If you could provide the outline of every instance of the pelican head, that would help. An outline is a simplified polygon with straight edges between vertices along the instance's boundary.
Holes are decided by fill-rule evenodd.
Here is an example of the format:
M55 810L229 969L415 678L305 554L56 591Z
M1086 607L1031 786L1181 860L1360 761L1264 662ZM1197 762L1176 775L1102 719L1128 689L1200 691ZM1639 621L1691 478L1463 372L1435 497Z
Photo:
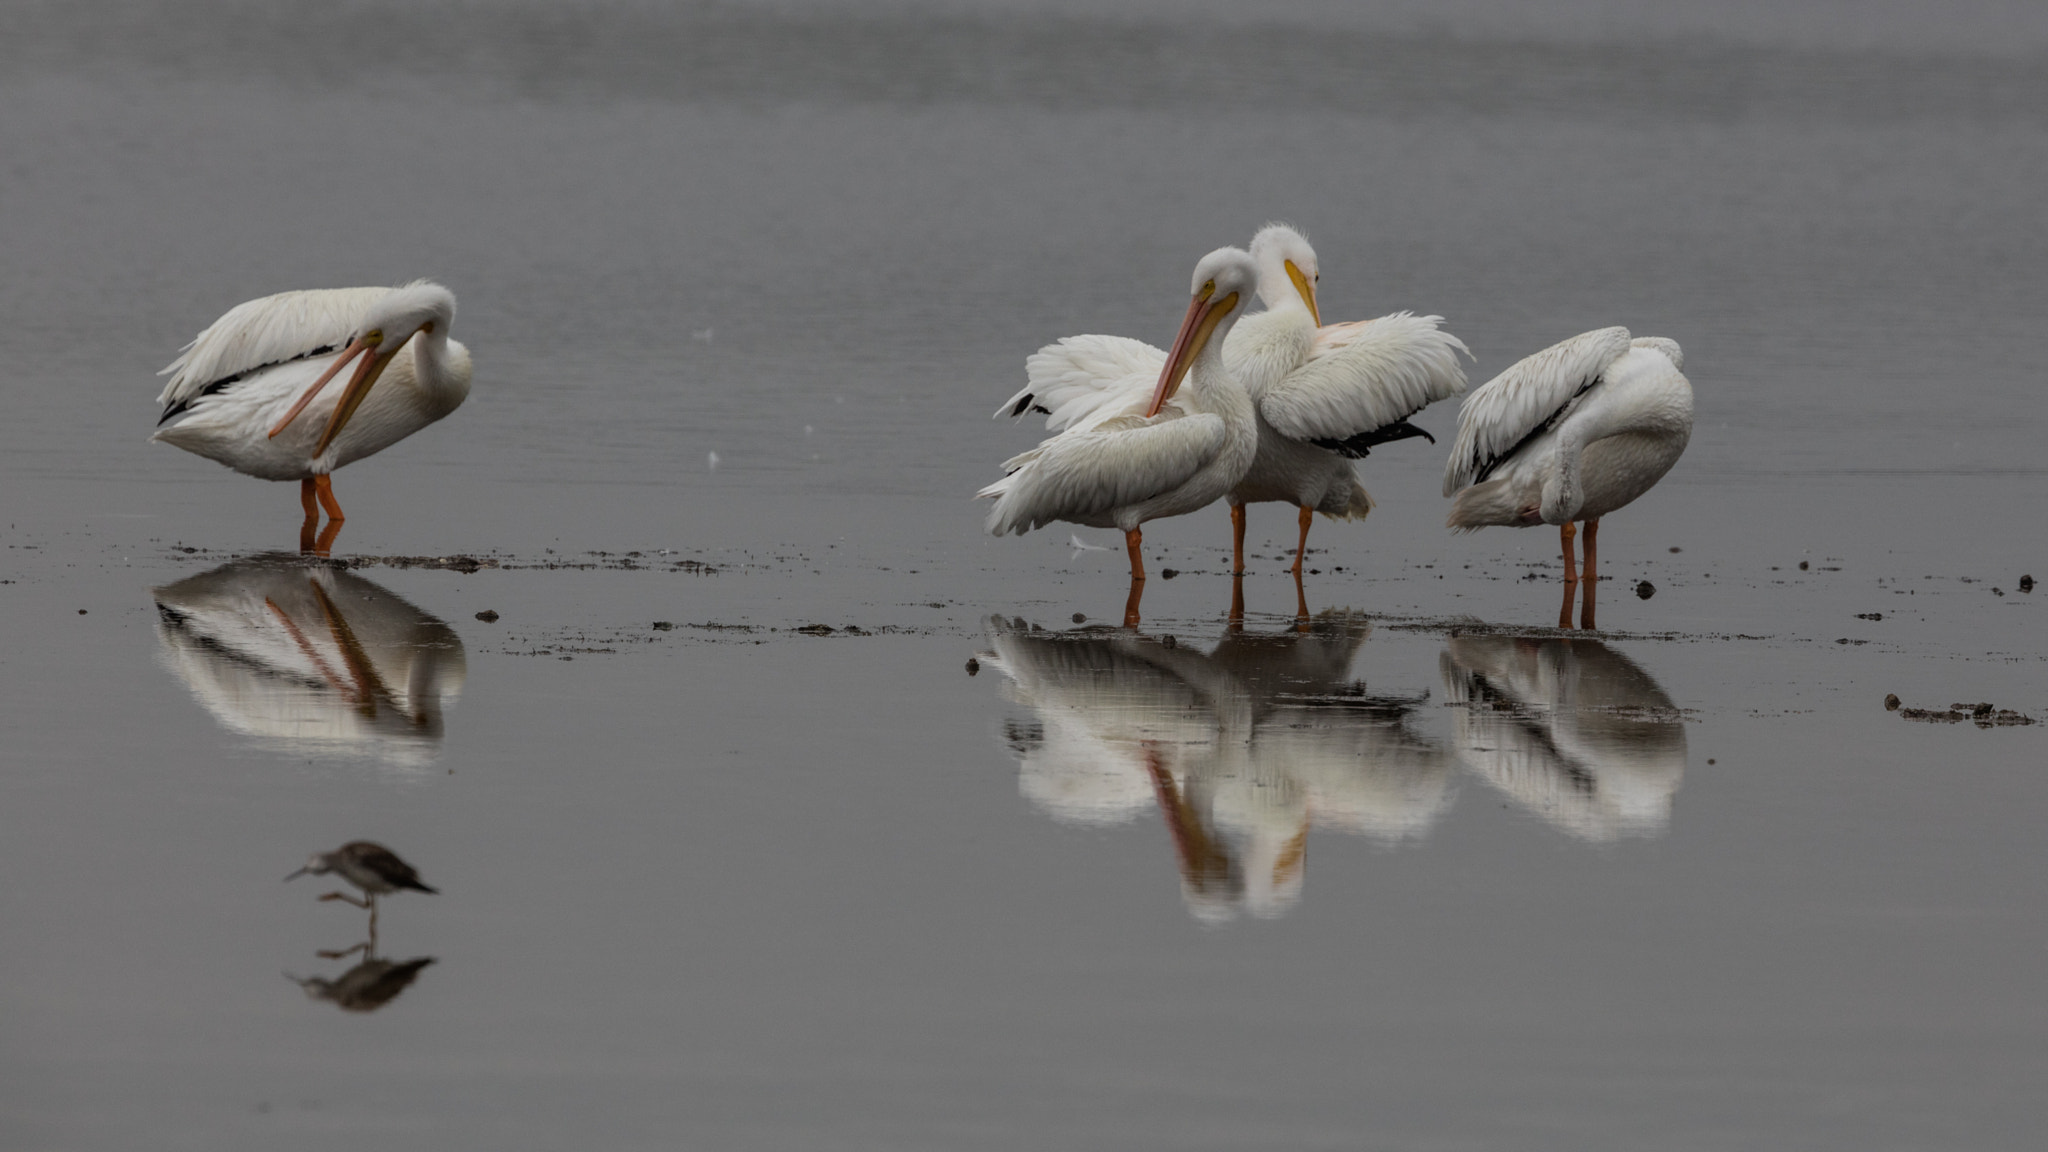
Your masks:
M1212 345L1219 350L1229 329L1243 313L1244 306L1257 291L1258 270L1251 256L1241 248L1227 247L1216 249L1198 261L1192 278L1190 307L1179 331L1145 416L1154 416L1175 393L1197 359Z
M1305 305L1313 320L1320 326L1319 306L1315 295L1320 272L1316 254L1304 236L1291 225L1276 222L1264 226L1251 241L1250 252L1259 269L1258 294L1268 309L1278 309L1298 300Z
M447 288L429 281L417 281L393 290L370 307L351 342L269 433L273 438L286 427L346 364L362 358L313 452L315 457L324 452L362 403L393 357L421 332L446 336L455 315L455 297Z
M1683 353L1677 342L1668 338L1658 337L1637 337L1630 342L1633 348L1645 348L1657 351L1665 355L1672 363L1673 367L1683 371Z

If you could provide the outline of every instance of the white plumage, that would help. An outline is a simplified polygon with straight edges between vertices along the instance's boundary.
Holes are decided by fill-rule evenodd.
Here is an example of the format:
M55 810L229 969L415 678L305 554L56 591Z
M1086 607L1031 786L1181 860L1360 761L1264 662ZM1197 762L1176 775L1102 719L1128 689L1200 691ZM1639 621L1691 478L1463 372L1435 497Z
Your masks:
M1592 628L1595 542L1599 519L1646 493L1679 460L1693 425L1693 398L1679 346L1667 338L1632 338L1624 327L1587 332L1520 361L1468 396L1460 415L1460 429L1446 468L1444 493L1456 497L1447 526L1467 530L1493 525L1525 527L1548 523L1560 526L1567 591L1560 627L1569 627L1571 596L1579 580L1573 556L1574 521L1586 521L1586 600L1580 626Z
M1236 570L1242 571L1243 505L1276 500L1300 506L1301 539L1294 570L1300 574L1310 514L1317 511L1339 519L1362 518L1374 505L1351 464L1379 443L1427 434L1406 421L1434 401L1462 392L1466 380L1457 356L1470 354L1456 337L1439 329L1441 317L1396 313L1379 319L1320 326L1315 295L1317 257L1301 234L1287 225L1269 225L1255 236L1251 250L1266 311L1244 318L1223 347L1224 363L1252 399L1259 437L1253 463L1225 497L1232 506ZM1053 431L1085 431L1140 400L1167 354L1141 340L1086 334L1063 339L1027 359L1027 386L998 409L997 415L1042 411Z
M326 479L333 470L383 449L454 411L468 395L472 369L468 349L448 336L455 314L455 296L439 284L422 281L394 289L358 288L286 292L239 304L199 334L162 373L171 377L159 396L163 424L152 437L264 480L300 480L310 532L316 493L336 524L343 518ZM360 356L361 362L345 387L328 387L335 373Z
M1004 463L1005 477L976 494L997 501L985 524L992 534L1022 533L1056 520L1125 532L1134 588L1144 580L1140 527L1146 521L1196 511L1226 494L1250 465L1256 448L1255 419L1248 396L1223 364L1221 348L1256 288L1256 271L1248 253L1225 247L1207 255L1195 268L1189 310L1175 341L1173 354L1152 362L1155 382L1147 395L1135 389L1091 398L1084 387L1063 395L1076 406L1059 434ZM1139 360L1134 341L1120 342L1089 341L1064 356L1069 364L1087 363L1128 377ZM1051 365L1062 355L1048 350L1039 354Z

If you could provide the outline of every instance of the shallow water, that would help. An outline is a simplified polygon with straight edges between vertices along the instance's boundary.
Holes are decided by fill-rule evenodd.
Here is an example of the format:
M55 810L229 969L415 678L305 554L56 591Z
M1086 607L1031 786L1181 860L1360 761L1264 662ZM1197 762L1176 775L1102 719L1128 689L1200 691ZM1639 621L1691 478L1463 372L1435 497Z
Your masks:
M661 9L595 4L581 23L540 5L243 6L25 7L0 52L4 544L0 941L10 959L0 1141L23 1148L522 1147L2025 1148L2043 1123L2043 724L1914 723L1883 709L1984 702L2048 721L2040 596L2044 416L2033 349L2045 292L2037 193L2048 173L2041 28L1996 9L1742 8L1704 32L1695 9L1396 7L1379 16L1139 7L1111 22L1059 5ZM1101 531L987 539L970 495L1035 429L988 420L1039 343L1076 330L1168 338L1192 259L1282 216L1316 240L1330 316L1439 312L1475 351L1474 383L1554 339L1610 322L1682 342L1700 421L1679 468L1602 532L1601 636L1557 635L1554 534L1443 532L1437 451L1415 441L1376 451L1362 470L1380 505L1366 524L1316 527L1307 625L1292 621L1291 514L1255 506L1246 629L1231 632L1221 510L1149 527L1144 629L1123 633L1122 551ZM343 567L295 558L296 495L147 442L157 366L228 304L283 287L390 282L428 273L457 291L477 389L454 417L340 477ZM277 880L312 852L363 836L397 847L442 893L393 896L379 914L377 968L314 954L362 942L364 915ZM362 27L410 32L350 63Z

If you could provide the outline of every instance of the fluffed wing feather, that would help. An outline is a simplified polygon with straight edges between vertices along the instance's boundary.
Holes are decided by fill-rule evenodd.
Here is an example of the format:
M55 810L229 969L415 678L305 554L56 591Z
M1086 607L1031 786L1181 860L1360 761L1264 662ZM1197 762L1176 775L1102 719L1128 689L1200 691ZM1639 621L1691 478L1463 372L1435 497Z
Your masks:
M392 289L381 287L289 291L248 301L234 307L196 336L160 374L171 377L158 398L169 417L201 396L256 369L341 349L349 342L369 308Z
M986 523L991 534L1022 533L1056 520L1096 515L1167 493L1187 482L1217 455L1226 440L1223 419L1207 413L1160 420L1119 419L1106 429L1062 433L1007 463L1016 470L976 495L998 499Z
M1020 416L1031 409L1048 413L1047 428L1053 432L1090 427L1133 406L1147 403L1165 364L1166 353L1137 339L1103 335L1080 335L1063 338L1027 358L1027 386L995 412L995 416Z
M1457 356L1471 354L1461 340L1438 327L1443 318L1402 312L1375 319L1320 327L1304 364L1268 388L1259 402L1260 413L1280 434L1301 442L1342 441L1402 422L1435 401L1463 392L1467 381Z
M1469 395L1460 411L1459 432L1447 465L1443 490L1446 497L1485 477L1491 468L1546 425L1579 394L1597 382L1610 363L1630 349L1630 337L1627 328L1611 327L1584 333L1520 360Z

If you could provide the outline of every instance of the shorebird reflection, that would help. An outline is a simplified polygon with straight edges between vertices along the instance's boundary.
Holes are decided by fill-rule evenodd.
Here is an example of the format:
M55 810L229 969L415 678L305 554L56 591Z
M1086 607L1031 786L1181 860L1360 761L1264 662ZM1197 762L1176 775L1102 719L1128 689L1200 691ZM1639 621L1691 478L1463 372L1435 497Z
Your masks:
M1374 697L1348 675L1352 660L1371 630L1365 620L1328 612L1307 626L1267 636L1232 632L1206 654L1190 646L1122 631L1047 632L993 617L982 663L1004 672L1008 698L1033 710L1033 721L1008 723L1004 736L1019 759L1020 791L1063 823L1118 824L1153 808L1164 817L1191 913L1212 922L1243 912L1277 916L1300 900L1311 824L1396 841L1425 834L1447 802L1448 757L1409 726L1426 697Z
M1532 639L1507 636L1461 636L1450 639L1439 661L1454 720L1454 742L1459 758L1469 769L1548 822L1576 836L1595 842L1663 832L1683 773L1687 750L1682 715L1654 680L1629 658L1589 638Z
M306 565L295 557L274 556L238 561L154 590L163 660L225 728L293 752L367 752L400 767L430 764L443 734L442 710L459 696L466 674L466 654L459 635L447 624L367 579L335 567Z
M374 941L357 946L365 953L361 961L335 979L286 976L301 987L311 999L330 1001L344 1011L363 1013L374 1011L389 1003L413 983L424 968L436 962L435 957L420 957L405 961L393 961L370 954Z

